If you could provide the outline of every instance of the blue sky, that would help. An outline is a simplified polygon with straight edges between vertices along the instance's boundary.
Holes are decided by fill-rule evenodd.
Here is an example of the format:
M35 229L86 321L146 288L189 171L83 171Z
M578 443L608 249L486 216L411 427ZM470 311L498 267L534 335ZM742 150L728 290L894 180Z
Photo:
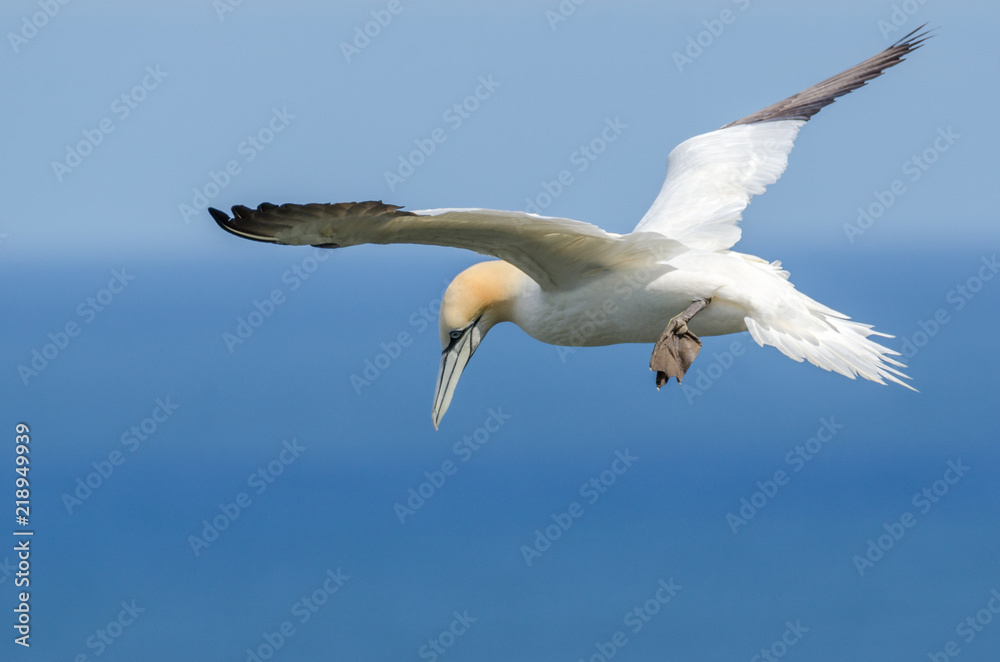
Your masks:
M32 648L25 651L6 628L3 659L120 660L377 659L568 660L751 659L764 648L800 660L926 659L947 649L979 661L1000 645L991 592L1000 589L996 434L998 279L993 278L999 235L991 195L998 149L995 35L1000 11L991 3L718 3L608 2L560 3L340 2L41 3L16 0L0 11L6 99L0 176L9 188L0 224L0 302L5 312L0 398L5 425L27 422L32 434ZM747 208L739 250L784 262L799 290L896 337L920 393L847 380L757 346L747 334L708 339L685 388L654 389L646 345L558 351L505 326L495 329L473 359L439 432L429 422L439 349L433 310L448 280L480 257L445 248L398 246L320 252L242 242L219 231L202 206L379 199L413 208L476 206L543 210L629 232L656 196L672 146L775 102L874 54L923 22L939 29L931 41L889 73L824 110L801 131L786 175ZM15 608L13 535L2 533L0 604ZM616 138L592 159L582 150L611 125ZM14 452L7 452L1 473L12 510ZM226 342L252 314L259 323L241 343ZM399 164L422 146L427 154L412 172Z

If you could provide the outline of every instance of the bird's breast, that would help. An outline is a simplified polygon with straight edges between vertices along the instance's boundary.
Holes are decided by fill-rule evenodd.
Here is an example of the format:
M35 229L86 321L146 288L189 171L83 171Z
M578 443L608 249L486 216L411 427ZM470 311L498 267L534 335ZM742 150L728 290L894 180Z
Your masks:
M674 270L654 276L625 271L612 273L569 291L544 291L539 288L526 293L517 303L514 320L524 331L539 341L562 346L597 346L624 343L656 343L670 319L684 310L697 298L709 297L724 284L710 277ZM695 317L689 325L695 335L717 335L745 331L746 310L723 299L713 298L711 305Z

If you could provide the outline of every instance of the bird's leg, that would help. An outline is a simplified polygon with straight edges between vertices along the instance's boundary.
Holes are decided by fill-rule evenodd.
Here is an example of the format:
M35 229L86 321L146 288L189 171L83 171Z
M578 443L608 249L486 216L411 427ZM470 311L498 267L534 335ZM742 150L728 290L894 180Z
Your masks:
M654 347L650 362L650 369L656 372L656 384L658 389L667 383L670 377L675 377L679 384L698 354L702 343L687 327L687 323L698 313L709 305L711 299L697 299L684 311L670 320L659 340Z

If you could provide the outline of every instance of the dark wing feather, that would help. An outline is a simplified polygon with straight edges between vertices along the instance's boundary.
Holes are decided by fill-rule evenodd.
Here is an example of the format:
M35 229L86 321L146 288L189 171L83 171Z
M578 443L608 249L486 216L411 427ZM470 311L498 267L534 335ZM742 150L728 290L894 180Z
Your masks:
M922 25L880 53L857 65L796 94L759 111L729 124L722 128L754 123L781 120L807 120L840 97L864 85L869 81L877 77L884 71L902 61L906 55L917 49L930 35Z

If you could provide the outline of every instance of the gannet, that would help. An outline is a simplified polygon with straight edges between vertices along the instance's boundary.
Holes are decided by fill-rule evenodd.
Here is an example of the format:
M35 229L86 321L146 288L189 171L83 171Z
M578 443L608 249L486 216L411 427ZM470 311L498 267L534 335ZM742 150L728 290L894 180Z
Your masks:
M475 264L459 274L445 290L438 318L442 353L432 409L435 430L449 407L460 375L490 329L501 322L512 322L538 341L561 346L599 346L621 343L654 343L650 364L659 389L673 376L679 383L700 351L701 337L746 332L760 345L770 345L797 362L807 361L826 370L885 384L885 380L908 387L897 352L871 340L870 335L891 338L798 292L779 263L730 250L741 237L740 220L749 200L779 179L800 128L821 109L902 61L929 37L922 26L873 57L799 93L720 128L684 141L668 154L666 179L652 206L630 234L615 234L581 221L522 212L471 208L451 208L411 211L378 201L325 204L262 204L255 209L234 205L232 217L212 207L209 211L222 230L247 239L278 244L337 248L363 244L425 244L464 248L500 259Z

